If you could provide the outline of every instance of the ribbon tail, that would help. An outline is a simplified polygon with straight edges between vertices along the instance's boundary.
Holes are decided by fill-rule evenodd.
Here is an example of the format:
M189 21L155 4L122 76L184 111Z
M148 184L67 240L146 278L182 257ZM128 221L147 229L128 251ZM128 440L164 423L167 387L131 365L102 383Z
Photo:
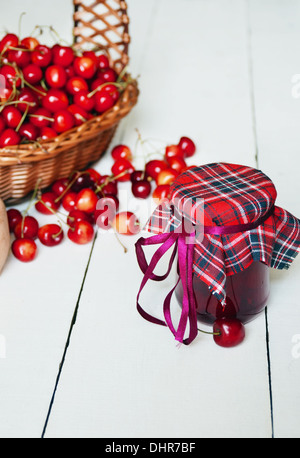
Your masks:
M136 247L137 258L142 271L143 271L144 275L137 297L136 305L139 313L143 318L152 323L164 326L168 326L165 322L147 313L140 305L140 296L146 284L150 279L152 280L161 281L169 275L176 255L178 234L173 232L170 234L160 234L148 239L141 239L137 242ZM168 269L166 274L162 276L158 276L154 275L154 270L159 261L174 243L175 245L169 264ZM147 245L158 244L163 242L163 245L155 252L149 265L147 264L143 250L142 251L142 246Z

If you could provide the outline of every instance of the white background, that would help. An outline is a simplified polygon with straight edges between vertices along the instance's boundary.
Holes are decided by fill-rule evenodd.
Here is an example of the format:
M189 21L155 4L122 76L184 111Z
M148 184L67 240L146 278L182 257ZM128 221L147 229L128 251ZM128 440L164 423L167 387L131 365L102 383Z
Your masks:
M142 276L137 266L134 249L136 238L122 238L128 249L126 256L113 235L99 234L94 245L79 247L66 240L53 250L40 247L38 259L25 266L11 256L0 278L0 437L103 438L168 437L178 438L227 437L300 437L300 309L299 292L300 258L288 272L271 272L272 292L266 312L246 327L247 336L243 344L230 350L217 347L210 336L201 335L193 345L178 349L169 330L144 321L136 312L135 299ZM278 193L277 203L300 217L300 182L299 178L300 150L300 94L295 83L300 72L300 0L128 0L131 23L130 72L138 77L141 93L138 105L120 126L111 146L123 142L134 148L137 127L144 138L152 137L176 144L183 134L192 137L197 145L197 154L188 164L228 161L258 167L274 180ZM17 33L19 15L25 10L21 35L29 34L36 24L50 24L67 40L71 40L72 20L72 0L33 1L29 0L1 2L1 27ZM145 297L145 304L158 307L173 281L168 280L164 285L151 285ZM109 152L95 167L102 173L108 173L112 164ZM130 205L136 210L137 203L133 199ZM38 216L41 223L50 218ZM71 321L77 310L76 322Z

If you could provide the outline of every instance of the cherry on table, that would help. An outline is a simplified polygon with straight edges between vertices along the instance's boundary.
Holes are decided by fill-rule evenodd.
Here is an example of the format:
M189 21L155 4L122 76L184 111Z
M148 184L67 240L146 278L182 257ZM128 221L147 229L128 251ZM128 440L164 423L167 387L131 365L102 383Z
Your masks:
M196 151L196 147L194 142L189 137L183 136L180 140L178 145L180 147L184 154L184 157L190 157L194 155Z
M15 257L22 262L30 262L34 260L36 256L37 252L37 246L34 240L30 239L22 238L18 239L16 239L12 244L12 252Z
M120 234L129 235L134 235L140 232L140 225L139 221L137 217L133 212L128 211L124 211L116 214L112 222L112 225L115 230Z
M119 207L119 201L117 197L112 195L113 196L106 196L100 199L99 199L94 215L94 220L97 225L101 228L106 230L112 228L112 222L114 218Z
M114 176L116 181L124 182L130 180L131 173L134 171L134 167L132 163L126 159L121 158L123 159L120 159L116 160L111 169L112 173Z
M75 208L75 204L77 196L77 193L72 191L68 191L63 197L61 202L64 209L68 212L69 212Z
M176 156L175 156L168 159L168 163L171 168L175 170L179 173L182 173L187 167L187 165L185 161L182 157Z
M137 198L145 199L151 194L152 186L151 188L151 183L147 180L142 180L140 181L136 181L132 183L132 194Z
M56 199L58 199L57 196L54 192L44 192L41 197L35 205L36 210L43 214L49 215L54 213L58 210L60 206L60 202Z
M161 185L172 184L179 174L180 173L176 170L170 167L161 171L158 175L156 179L156 183L157 185Z
M166 185L158 185L154 190L152 194L153 199L158 206L163 200L169 199L170 191L170 185L168 184L164 184Z
M213 325L213 331L214 335L213 337L216 344L223 347L231 347L235 346L239 344L244 340L245 336L245 328L242 322L235 318L222 318L216 320Z
M12 233L15 227L23 218L22 214L18 209L12 208L8 210L7 211L7 215L9 226L10 233L11 231Z
M148 162L147 163L145 167L145 170L148 176L155 180L160 172L165 169L168 168L168 164L165 161L157 159L155 159Z
M172 157L184 157L184 153L180 146L178 145L168 145L165 150L165 158L167 162Z
M96 194L92 189L88 188L85 188L80 191L79 191L75 200L75 205L76 209L83 211L86 213L90 214L95 212L98 201L99 200L97 195Z
M57 224L47 224L39 228L38 233L38 238L42 244L46 246L51 247L59 245L62 241L64 237L64 233L61 227Z
M132 161L133 157L131 149L126 145L120 144L118 145L117 145L112 149L111 154L112 157L115 161L121 159L126 159L130 161Z
M92 224L94 223L94 220L93 215L88 214L80 210L78 210L75 208L69 212L67 219L67 223L70 227L74 228L76 222L79 221L86 221Z
M21 219L15 226L13 231L16 238L21 238L36 239L37 235L38 235L39 225L37 220L33 217L28 215Z
M73 242L81 245L89 243L93 240L94 234L94 230L93 225L86 221L82 220L80 221L76 221L73 227L68 230L68 238Z

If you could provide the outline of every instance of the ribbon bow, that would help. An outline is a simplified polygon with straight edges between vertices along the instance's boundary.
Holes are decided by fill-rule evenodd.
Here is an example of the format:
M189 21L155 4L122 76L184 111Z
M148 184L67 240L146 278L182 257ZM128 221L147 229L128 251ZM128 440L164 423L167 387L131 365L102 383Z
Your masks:
M185 231L183 225L175 231L168 233L164 233L148 238L140 238L135 245L137 258L140 267L144 275L137 297L137 310L143 318L152 323L168 327L175 337L175 340L186 345L190 344L196 337L198 333L197 326L197 322L196 303L193 290L193 257L195 233L189 234ZM141 306L139 302L140 296L142 291L149 280L162 281L167 278L172 268L177 252L178 254L178 269L179 277L175 285L165 298L163 306L163 310L165 321L156 318L147 313ZM172 296L180 280L182 282L183 294L182 309L179 323L176 330L173 324L170 309ZM155 268L162 257L172 246L174 246L167 271L164 275L159 276L154 273ZM153 256L149 264L147 263L143 249L143 246L156 245L161 244ZM188 337L184 338L189 320L190 328Z

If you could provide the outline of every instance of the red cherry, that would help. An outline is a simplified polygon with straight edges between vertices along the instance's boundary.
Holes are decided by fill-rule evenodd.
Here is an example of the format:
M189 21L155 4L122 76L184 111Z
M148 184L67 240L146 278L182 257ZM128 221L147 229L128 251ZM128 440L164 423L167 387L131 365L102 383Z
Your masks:
M64 233L62 229L59 225L55 224L48 224L41 227L38 232L38 237L41 243L46 246L51 247L59 245L62 241L64 237Z
M101 187L101 191L100 189L99 195L103 196L112 195L117 196L118 194L118 187L117 182L113 181L111 181L106 184L102 186Z
M35 49L36 47L40 45L39 41L35 38L30 36L28 37L26 37L21 40L21 44L31 51Z
M90 86L91 91L93 92L97 90L99 91L105 87L105 80L104 82L103 78L96 78L91 81Z
M2 39L0 43L0 52L1 54L10 47L18 47L19 43L19 38L14 34L8 33L10 34L6 34Z
M89 243L93 240L94 234L94 230L93 225L86 221L82 220L76 222L73 228L70 228L68 232L68 238L73 242L81 245Z
M12 106L7 106L3 109L2 114L2 116L6 124L9 128L14 129L18 126L22 118L22 113L16 107Z
M90 79L95 75L97 68L97 66L95 62L92 58L84 56L80 56L82 57L77 57L74 59L73 66L76 74L81 77L85 79Z
M31 54L31 59L32 63L41 67L48 67L51 62L52 58L52 50L48 47L45 45L41 45L36 46L35 49L34 49Z
M66 110L69 104L69 101L66 93L60 89L51 88L47 93L42 99L42 103L43 107L53 113L58 111L59 110Z
M75 104L71 104L67 109L73 116L75 120L75 125L78 126L82 124L87 121L90 117L90 114L83 109L79 106Z
M81 91L76 93L74 96L73 100L75 104L84 110L89 112L93 110L95 106L95 102L93 98L94 97L88 97L89 91L85 90L83 90Z
M149 161L146 165L145 170L148 176L155 180L160 172L163 170L167 169L168 167L167 163L161 160L154 159L156 160L154 160Z
M0 135L5 129L6 125L4 120L1 116L0 118Z
M14 229L19 222L22 221L23 218L21 212L17 209L12 208L7 211L7 215L8 219L10 233L11 231L12 233Z
M108 57L104 54L103 54L98 57L98 62L99 68L103 68L102 69L110 67L109 66L109 61Z
M55 46L52 48L53 58L53 62L55 65L59 65L63 67L68 67L73 63L74 57L75 57L74 52L71 47L57 45L59 46Z
M185 161L182 157L176 156L175 156L168 159L168 163L171 168L175 170L179 173L181 173L186 169L187 165Z
M166 147L165 154L165 158L167 162L171 157L184 157L184 153L182 149L177 145L170 145Z
M116 146L112 149L111 154L112 157L115 161L119 159L126 159L130 161L134 158L133 157L131 150L128 146L120 144Z
M50 87L59 89L64 87L67 81L67 74L65 70L62 66L58 65L51 65L46 69L45 74L45 78L46 82Z
M93 223L93 219L92 215L90 215L80 210L78 210L74 208L74 209L70 211L68 215L67 222L70 227L74 228L76 222L81 221L86 221L92 224Z
M93 95L93 97L95 105L95 110L99 113L103 113L108 110L112 108L114 106L115 102L113 98L109 93L109 92L102 90L100 90Z
M60 110L55 113L54 116L53 128L57 133L61 133L67 131L71 129L75 126L75 118L72 113L71 113L67 110Z
M179 174L177 170L171 168L167 168L167 169L161 171L158 175L156 179L156 183L157 185L161 185L172 184Z
M87 57L93 60L96 66L96 68L99 64L99 59L95 52L93 51L84 51L82 55L85 57Z
M168 199L169 199L170 189L170 185L168 184L164 185L160 185L155 188L152 194L152 196L156 204L159 205L163 200Z
M151 177L148 177L146 171L140 170L135 170L135 171L131 173L130 180L132 183L146 180L151 181Z
M85 188L80 191L79 192L77 196L75 201L75 205L76 209L83 211L89 214L94 213L96 209L98 198L95 192L89 188Z
M34 111L34 113L30 115L30 122L34 125L39 128L41 128L49 126L51 117L52 115L50 111L44 108L39 108Z
M88 91L89 89L88 85L84 78L83 78L79 76L75 76L68 79L66 86L66 90L69 94L74 96L77 92L84 91L82 90Z
M15 130L11 129L5 129L0 136L0 148L3 148L9 146L14 146L19 144L21 140L21 137Z
M99 69L97 73L97 77L103 79L104 82L116 82L117 80L118 75L117 74L112 68L105 68L103 69Z
M118 181L122 182L129 181L131 173L135 170L131 162L126 159L118 159L113 165L111 169L113 175L115 180Z
M28 113L32 113L37 109L39 101L37 96L35 92L34 91L30 89L25 87L20 92L18 96L18 101L25 102L23 103L18 103L18 108L23 114L26 110Z
M111 84L106 84L102 87L102 91L107 92L108 92L114 101L115 103L119 98L120 94L118 89L115 85Z
M196 151L196 147L193 141L188 137L181 137L180 141L179 142L179 146L183 152L184 153L184 157L190 157L194 155Z
M54 182L51 187L51 191L58 197L59 197L65 192L67 188L69 183L67 178L61 178L63 179L59 179Z
M6 83L9 88L13 88L14 84L15 84L17 88L20 87L21 83L21 79L20 78L17 74L17 72L15 68L9 65L3 65L0 69L0 75L4 76Z
M25 80L29 83L33 85L34 85L40 82L43 77L43 73L40 67L34 64L30 64L23 68L23 75Z
M38 233L39 227L38 221L34 217L30 216L25 216L22 220L18 222L14 229L14 234L17 239L22 238L30 239L34 239L36 238Z
M75 208L75 202L77 197L77 193L72 191L70 191L65 194L62 200L62 205L64 209L68 212L69 212Z
M60 205L59 201L57 201L57 196L52 192L45 192L41 197L40 199L35 205L36 210L44 214L49 215L54 213L59 209Z
M34 260L36 256L37 252L37 244L33 241L35 240L22 238L23 239L17 239L13 242L12 247L12 252L15 257L19 260L23 262L30 262Z
M128 235L133 235L137 234L140 230L140 226L139 221L135 214L131 212L125 211L117 213L112 222L112 225L117 232L121 234Z
M96 183L98 183L101 178L101 177L100 173L96 170L92 168L88 168L86 171L90 176L92 180Z
M214 336L213 337L216 344L223 347L231 347L235 346L239 344L244 340L245 336L245 328L243 324L238 319L234 318L230 319L231 318L221 318L223 319L218 319L214 322L213 329Z
M95 182L94 181L91 177L89 173L85 172L81 173L75 173L71 180L73 182L71 187L71 191L78 193L80 191L86 188L88 188L94 190L96 186Z
M49 127L42 127L40 131L40 135L39 135L42 140L48 140L52 138L54 138L58 135L56 131L53 128Z
M22 68L29 64L31 62L31 58L30 53L26 47L22 45L18 45L18 50L9 50L7 56L9 62L15 62L15 63L18 67ZM25 51L21 50L25 48Z
M29 121L28 123L24 123L20 128L19 131L20 135L30 141L34 141L38 138L39 134L39 129L31 123Z
M148 180L145 180L141 181L137 181L133 183L132 184L132 194L137 198L146 199L151 193L151 184Z

